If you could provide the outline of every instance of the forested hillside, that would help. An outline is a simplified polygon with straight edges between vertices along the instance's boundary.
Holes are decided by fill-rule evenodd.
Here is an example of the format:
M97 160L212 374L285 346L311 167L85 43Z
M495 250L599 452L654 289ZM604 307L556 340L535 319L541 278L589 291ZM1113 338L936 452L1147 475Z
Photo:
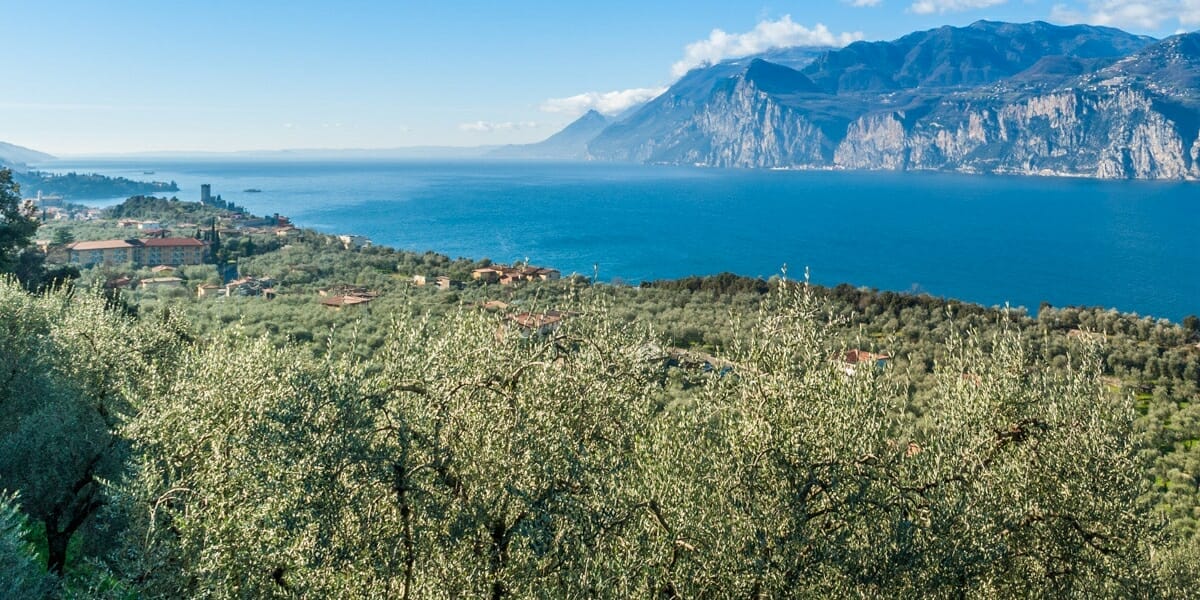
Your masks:
M272 294L196 298L196 286L225 284L212 264L180 269L184 285L127 290L104 285L119 276L152 277L120 265L85 270L75 285L33 294L10 278L0 284L0 501L0 594L15 597L492 597L1185 597L1200 584L1197 387L1200 383L1200 322L1174 323L1099 309L1042 307L1036 314L845 286L821 289L793 276L764 281L727 275L624 287L574 277L509 285L475 282L471 271L490 264L376 247L353 249L330 236L303 232L239 234L238 280L271 281ZM355 293L369 302L331 305L329 295ZM457 282L442 289L413 275Z

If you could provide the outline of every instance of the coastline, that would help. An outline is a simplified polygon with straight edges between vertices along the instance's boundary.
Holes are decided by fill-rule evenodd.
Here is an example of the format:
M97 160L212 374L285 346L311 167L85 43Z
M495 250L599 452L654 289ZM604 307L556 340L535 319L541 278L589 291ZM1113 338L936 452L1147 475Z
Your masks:
M1175 320L1200 311L1200 262L1187 260L1196 235L1186 221L1173 217L1195 209L1191 183L1167 181L1121 181L1009 175L969 176L960 173L864 171L779 171L524 161L150 162L107 164L115 175L149 169L180 182L180 199L191 200L202 182L255 214L287 213L298 224L327 234L354 233L395 248L429 249L451 257L487 257L500 262L529 260L591 277L598 263L600 280L646 281L727 272L770 278L785 264L810 267L815 282L830 286L846 281L879 289L923 291L938 297L959 298L986 306L1020 305L1035 310L1041 303L1115 307L1124 312L1159 315Z

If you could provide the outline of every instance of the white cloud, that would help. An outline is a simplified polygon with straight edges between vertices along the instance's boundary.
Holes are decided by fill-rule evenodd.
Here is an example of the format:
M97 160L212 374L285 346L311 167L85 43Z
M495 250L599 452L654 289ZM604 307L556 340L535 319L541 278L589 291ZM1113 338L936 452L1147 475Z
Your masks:
M720 29L714 29L707 39L688 44L685 48L683 58L672 66L672 74L677 77L696 67L715 63L725 59L741 57L762 52L774 48L797 46L843 46L863 38L862 32L834 34L826 26L819 24L810 29L792 21L789 14L776 21L761 21L751 32L730 34Z
M482 133L488 133L500 131L514 131L537 128L539 124L535 122L526 121L520 122L492 122L479 120L479 121L460 123L458 127L462 131Z
M877 6L881 4L882 0L843 0L843 2L852 6L857 7L872 7Z
M603 114L616 114L633 106L654 98L666 91L666 87L657 88L636 88L624 90L605 92L588 92L564 98L551 98L542 103L540 109L545 112L566 114L574 116L582 114L589 110L594 109Z
M1082 22L1099 25L1157 31L1172 25L1191 26L1200 25L1200 0L1089 0L1084 8L1077 5L1057 4L1052 8L1051 19L1057 22L1072 23Z
M1005 3L1008 0L917 0L911 4L910 11L917 14L925 14L955 12L983 8Z

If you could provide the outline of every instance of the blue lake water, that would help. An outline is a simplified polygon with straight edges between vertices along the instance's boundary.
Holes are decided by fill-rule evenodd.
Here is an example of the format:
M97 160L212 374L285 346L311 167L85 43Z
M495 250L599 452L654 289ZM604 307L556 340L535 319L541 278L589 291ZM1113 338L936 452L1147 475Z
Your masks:
M1034 312L1041 302L1110 307L1177 320L1200 309L1200 184L1115 182L1067 179L919 174L730 170L587 163L364 161L319 161L122 159L54 162L40 166L49 171L77 170L138 179L176 180L180 199L198 200L200 184L258 214L282 213L301 226L332 233L356 233L393 247L505 262L524 260L590 276L598 265L601 280L639 281L727 271L768 278L786 264L792 277L809 268L816 284L848 283L898 291L916 291L990 305L1026 306Z

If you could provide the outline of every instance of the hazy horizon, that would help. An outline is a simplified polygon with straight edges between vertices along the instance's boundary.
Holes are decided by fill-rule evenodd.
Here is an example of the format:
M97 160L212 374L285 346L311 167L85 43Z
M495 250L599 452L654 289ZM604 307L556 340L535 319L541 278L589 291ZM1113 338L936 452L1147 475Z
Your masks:
M1112 26L1157 37L1200 27L1200 4L1193 0L1078 0L1055 3L1025 0L845 0L817 5L795 2L747 7L723 2L607 3L602 10L541 2L405 7L369 3L214 3L169 7L141 1L106 7L72 0L7 7L8 30L0 43L12 60L7 69L10 94L0 101L0 140L62 157L91 157L170 152L256 152L304 149L381 151L418 147L473 147L536 142L554 133L590 108L612 115L660 93L688 68L786 45L842 45L857 40L885 40L944 25L962 26L977 20L1079 22Z

